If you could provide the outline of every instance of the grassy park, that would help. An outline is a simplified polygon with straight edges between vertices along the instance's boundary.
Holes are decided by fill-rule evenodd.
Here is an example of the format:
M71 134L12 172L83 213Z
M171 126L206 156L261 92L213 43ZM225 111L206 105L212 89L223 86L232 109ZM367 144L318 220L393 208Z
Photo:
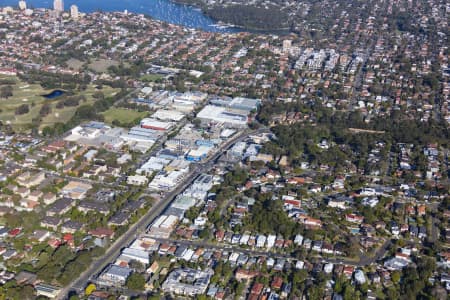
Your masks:
M141 112L134 110L113 107L108 110L103 113L102 113L105 118L105 122L111 124L115 120L119 121L121 123L128 123L132 122L138 118L142 118L146 117L150 113L146 112Z
M95 60L88 65L88 67L96 72L101 73L105 73L107 72L109 67L114 66L119 66L120 64L119 62L115 60L103 59L98 59L96 60ZM128 64L124 64L127 65L128 67Z
M145 82L154 82L163 79L164 77L163 75L155 74L148 74L141 76L140 80L144 81Z
M106 98L113 95L120 90L105 86L101 89L97 89L94 85L88 85L87 89L82 91L73 91L73 96L84 96L86 100L80 101L78 106L67 106L60 108L56 107L57 103L66 96L57 97L53 99L47 99L42 96L53 91L44 89L38 84L28 84L13 76L0 76L0 79L14 80L15 84L11 84L13 89L12 96L5 98L0 98L0 120L5 124L10 124L16 131L25 131L31 128L32 120L39 117L39 113L43 105L47 102L51 107L51 112L43 118L40 123L40 128L51 125L57 122L67 122L73 115L76 111L77 107L84 104L92 104L96 99L92 96L97 92L102 92ZM26 103L29 107L29 112L24 114L19 115L15 113L16 109Z

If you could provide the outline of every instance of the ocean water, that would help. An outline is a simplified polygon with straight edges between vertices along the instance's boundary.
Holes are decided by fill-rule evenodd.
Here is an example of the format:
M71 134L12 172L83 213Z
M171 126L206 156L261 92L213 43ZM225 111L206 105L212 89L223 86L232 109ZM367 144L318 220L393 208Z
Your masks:
M205 31L218 32L235 32L240 30L236 28L228 28L218 27L216 22L212 19L205 15L198 9L191 6L174 3L169 0L64 0L65 10L68 11L73 3L78 6L80 12L86 12L103 11L107 12L128 10L129 12L146 14L158 20L191 28L201 29ZM26 0L28 8L53 8L53 0ZM18 6L18 0L0 0L0 6Z

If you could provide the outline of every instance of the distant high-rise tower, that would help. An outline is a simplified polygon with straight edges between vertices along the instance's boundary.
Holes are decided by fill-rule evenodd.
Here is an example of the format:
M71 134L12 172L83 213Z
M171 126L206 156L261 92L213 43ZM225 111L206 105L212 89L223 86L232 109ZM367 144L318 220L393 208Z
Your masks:
M25 1L19 1L18 5L20 10L26 10L27 6Z
M71 18L76 20L77 19L79 18L79 11L77 6L75 5L71 5L70 10Z
M54 8L55 11L59 12L63 12L64 10L64 4L63 0L54 0L53 4Z

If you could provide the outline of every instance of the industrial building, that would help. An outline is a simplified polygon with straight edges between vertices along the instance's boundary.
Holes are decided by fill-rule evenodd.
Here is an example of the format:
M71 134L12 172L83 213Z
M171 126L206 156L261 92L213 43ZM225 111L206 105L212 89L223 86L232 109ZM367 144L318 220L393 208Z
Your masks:
M143 250L131 248L126 248L122 250L121 256L130 259L128 260L133 260L138 261L143 264L146 265L147 265L151 262L150 261L149 253Z
M198 162L207 157L209 153L212 149L213 148L205 146L201 146L196 149L194 149L190 150L186 156L186 160L196 162Z
M136 126L131 128L127 134L121 137L125 142L131 145L133 149L143 152L146 152L163 134L163 132L155 130L143 128Z
M162 215L152 224L148 232L150 236L157 238L168 238L174 229L179 219L177 216L171 215Z
M150 129L160 131L165 131L169 130L174 127L174 123L168 122L159 121L155 119L151 118L145 118L141 120L140 125L141 128Z
M148 180L146 176L134 175L136 176L128 176L127 179L127 184L134 185L142 186L147 184L148 182Z
M60 291L60 288L45 284L42 283L35 286L37 296L43 296L52 299L57 297Z
M81 137L93 139L98 137L101 134L112 128L101 122L97 122L93 121L91 122L77 126L71 130L71 134L72 136L81 138Z
M188 296L193 297L200 294L205 294L211 278L214 273L213 269L207 269L203 271L187 268L173 270L164 282L162 286L162 290L167 293Z
M232 112L228 110L228 109L224 107L211 105L207 105L197 114L197 118L198 118L204 123L213 123L222 124L227 127L238 128L246 128L248 121L248 117L247 113L239 112Z
M175 110L168 110L160 109L153 114L152 117L163 121L173 121L178 122L182 120L185 116L183 113Z
M215 98L211 100L210 99L210 103L217 106L229 108L231 110L238 110L244 112L249 113L252 111L256 111L259 107L261 104L261 100L259 99L254 99L239 97L237 97L233 99L229 98L222 97L220 98Z
M131 269L127 267L123 267L115 265L110 265L105 272L104 272L99 276L98 281L101 285L110 286L115 286L119 287L124 285L126 282L127 278L131 275L132 271Z
M167 158L157 157L152 156L152 157L138 169L136 171L137 174L141 175L143 174L148 176L152 174L156 171L160 171L164 169L172 160Z
M188 168L185 168L187 169L175 170L170 172L162 171L155 176L153 180L149 183L148 187L155 190L159 191L163 190L165 191L170 190L180 183L184 177L188 172Z

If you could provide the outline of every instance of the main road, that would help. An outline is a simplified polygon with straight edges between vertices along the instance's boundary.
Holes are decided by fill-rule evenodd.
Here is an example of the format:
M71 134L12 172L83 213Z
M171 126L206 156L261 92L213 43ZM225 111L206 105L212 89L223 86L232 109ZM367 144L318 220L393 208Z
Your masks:
M190 185L197 177L201 173L209 170L217 159L229 148L234 144L245 139L252 134L268 132L268 129L264 128L254 131L248 130L244 130L218 148L213 155L210 156L202 162L195 165L189 173L184 177L184 181L179 184L176 188L167 194L150 208L148 212L135 223L106 250L105 254L93 262L88 269L83 272L78 278L60 291L57 299L67 299L70 292L74 291L78 293L82 293L84 288L89 280L101 272L111 261L119 255L121 250L132 242L139 234L144 233L146 229L157 217L162 214L175 197Z

